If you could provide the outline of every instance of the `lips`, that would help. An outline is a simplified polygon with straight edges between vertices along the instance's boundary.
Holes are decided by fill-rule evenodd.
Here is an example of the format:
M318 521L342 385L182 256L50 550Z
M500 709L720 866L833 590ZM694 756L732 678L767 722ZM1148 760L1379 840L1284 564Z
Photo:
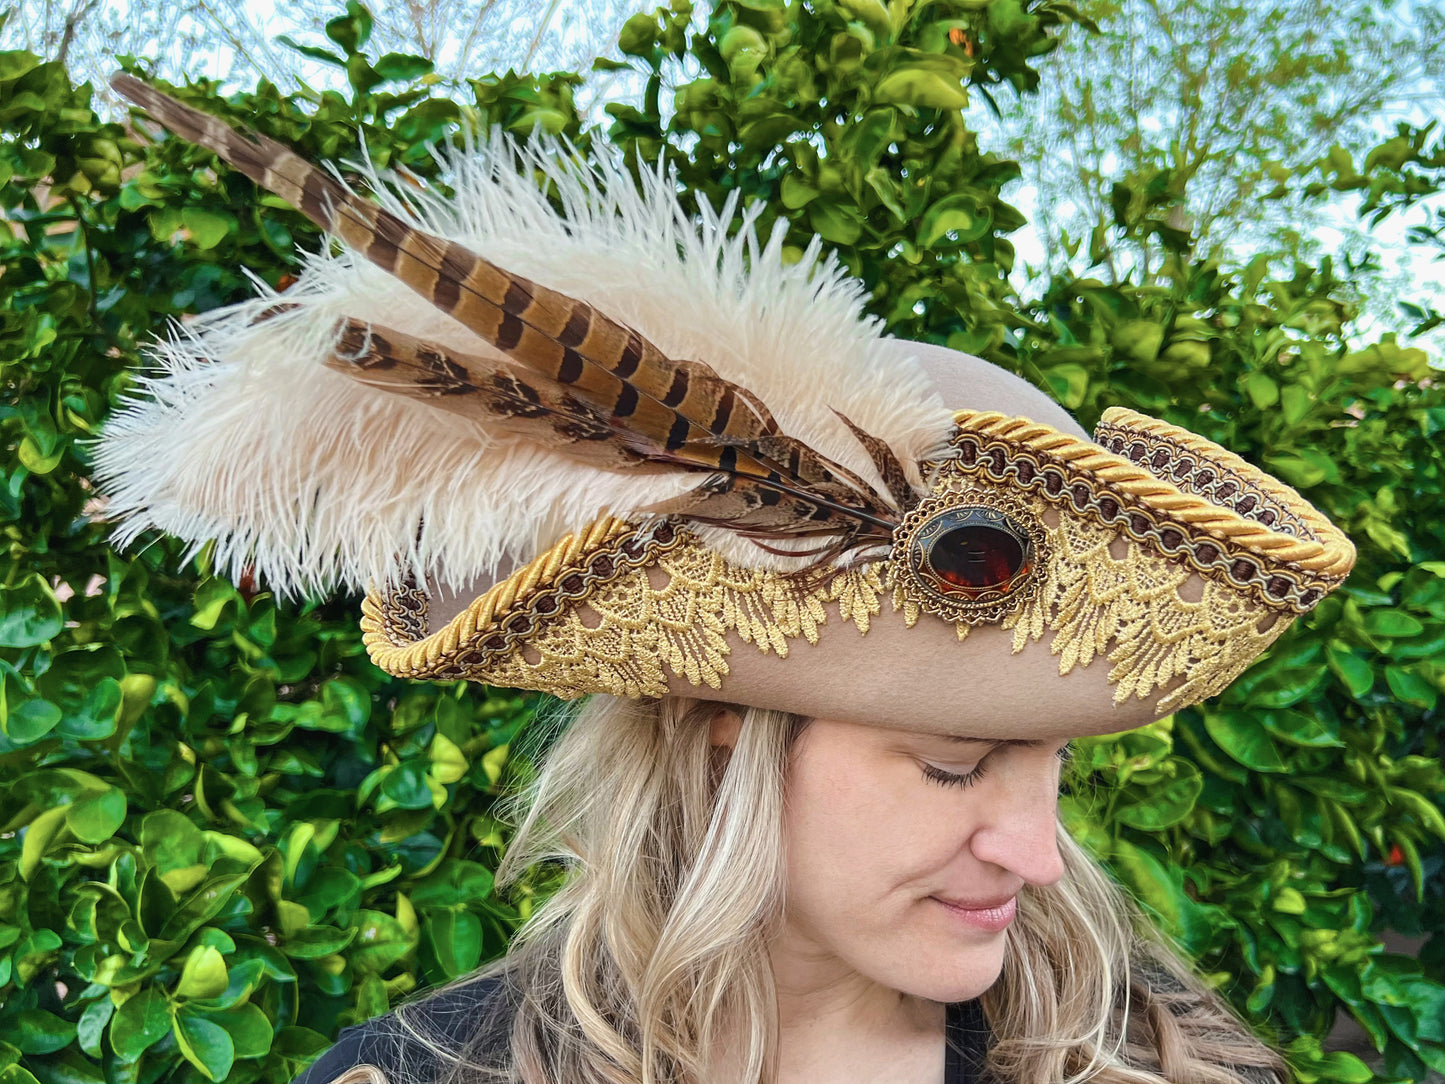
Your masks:
M975 910L979 911L996 910L1016 899L1017 893L1010 894L982 900L966 900L937 896L932 897L940 902L961 910Z
M1017 895L1000 899L955 901L939 897L929 897L935 902L954 920L973 929L996 934L1006 929L1012 922L1016 914Z

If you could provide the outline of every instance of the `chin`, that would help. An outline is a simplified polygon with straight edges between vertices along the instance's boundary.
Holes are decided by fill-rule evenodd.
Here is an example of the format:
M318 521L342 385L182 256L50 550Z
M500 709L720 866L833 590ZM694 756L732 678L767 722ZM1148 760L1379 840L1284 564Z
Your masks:
M931 965L923 975L916 971L901 978L897 988L903 993L937 1002L952 1003L967 1001L978 997L995 984L1001 976L1003 960L1003 939L999 938L998 946L980 946L964 952L940 951L930 957Z

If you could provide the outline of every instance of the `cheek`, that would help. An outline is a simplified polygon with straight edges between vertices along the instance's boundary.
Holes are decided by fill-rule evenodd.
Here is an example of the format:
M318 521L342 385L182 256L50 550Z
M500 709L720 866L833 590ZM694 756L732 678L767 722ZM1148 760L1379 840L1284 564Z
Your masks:
M893 897L898 903L937 889L936 874L957 852L962 842L956 824L910 760L881 764L826 764L813 760L791 778L786 829L791 900L801 906L835 913L873 907Z

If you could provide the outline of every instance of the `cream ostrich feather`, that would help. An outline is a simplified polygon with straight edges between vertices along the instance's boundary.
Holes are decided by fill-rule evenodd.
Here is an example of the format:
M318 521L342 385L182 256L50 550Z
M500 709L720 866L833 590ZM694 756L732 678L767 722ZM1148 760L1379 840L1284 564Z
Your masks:
M680 472L627 473L588 467L540 443L495 432L419 401L377 391L327 367L340 319L373 321L458 352L497 358L498 352L410 288L348 249L307 255L299 280L282 297L258 282L258 296L177 326L150 351L160 371L143 375L94 443L94 462L118 548L154 527L188 542L187 559L213 540L215 570L235 580L249 567L262 585L287 598L389 586L411 576L450 590L490 578L606 513L627 517L696 487L699 476ZM565 144L543 139L521 145L496 132L462 151L436 152L455 195L416 189L363 163L358 168L380 203L404 221L467 247L503 268L582 301L641 333L671 358L697 359L761 398L788 434L875 484L879 472L836 411L888 444L919 487L916 463L941 450L952 418L914 357L884 346L880 323L864 315L862 290L815 241L790 263L781 226L760 238L757 206L743 210L741 229L729 237L738 197L691 217L679 206L676 178L662 170L644 173L639 185L613 157L583 167ZM782 569L802 563L722 527L698 527L705 542L739 564ZM549 183L563 206L559 215L538 188Z

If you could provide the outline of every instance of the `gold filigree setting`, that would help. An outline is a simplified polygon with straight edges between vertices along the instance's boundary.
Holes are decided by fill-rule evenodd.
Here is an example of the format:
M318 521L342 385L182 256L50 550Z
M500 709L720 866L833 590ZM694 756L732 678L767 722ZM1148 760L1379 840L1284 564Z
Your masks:
M1040 582L1039 569L1048 563L1048 545L1043 524L1029 507L1013 493L976 486L955 461L926 465L936 468L933 492L908 514L896 530L890 557L891 578L901 599L942 618L971 625L997 622L1020 608L1037 589Z

